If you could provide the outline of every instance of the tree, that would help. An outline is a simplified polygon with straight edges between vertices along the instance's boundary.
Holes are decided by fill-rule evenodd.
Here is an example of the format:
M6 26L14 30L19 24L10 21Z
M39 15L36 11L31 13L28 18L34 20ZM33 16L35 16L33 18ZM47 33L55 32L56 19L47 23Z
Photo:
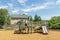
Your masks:
M41 17L36 14L33 21L36 22L41 21Z
M5 9L0 9L0 24L3 25L4 25L5 19L6 15L7 17L8 11Z
M7 20L7 24L10 25L11 23L11 19L8 15Z
M8 10L6 9L0 9L0 25L2 25L7 24L10 19L9 20L8 14Z
M31 21L33 20L32 16L29 16L28 20L29 18L29 21Z
M56 17L52 17L48 22L47 26L51 28L56 28L54 29L59 28L60 28L60 16L54 16Z

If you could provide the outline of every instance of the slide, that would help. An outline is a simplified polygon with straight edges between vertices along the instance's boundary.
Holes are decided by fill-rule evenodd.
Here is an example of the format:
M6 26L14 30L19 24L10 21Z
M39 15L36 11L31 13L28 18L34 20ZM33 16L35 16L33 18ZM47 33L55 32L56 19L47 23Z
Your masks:
M42 26L43 33L48 33L48 30L46 26Z

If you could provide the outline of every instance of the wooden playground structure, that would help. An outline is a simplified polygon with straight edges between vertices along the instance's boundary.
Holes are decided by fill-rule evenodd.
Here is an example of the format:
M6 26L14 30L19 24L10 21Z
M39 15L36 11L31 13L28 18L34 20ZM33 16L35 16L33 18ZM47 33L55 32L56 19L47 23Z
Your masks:
M31 24L28 20L28 22L23 22L22 20L16 23L20 26L17 27L19 28L15 30L14 33L15 34L22 34L22 33L26 34L30 34L34 32L38 32L37 33L39 32L44 34L48 34L48 28L45 26L41 26L34 24L34 27L32 24L32 22Z

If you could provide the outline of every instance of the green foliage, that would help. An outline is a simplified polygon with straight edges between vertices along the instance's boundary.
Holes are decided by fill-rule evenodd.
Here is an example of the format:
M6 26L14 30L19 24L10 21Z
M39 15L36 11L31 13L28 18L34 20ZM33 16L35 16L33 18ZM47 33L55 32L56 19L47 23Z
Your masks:
M5 16L7 16L8 12L6 9L0 9L0 25L4 25L5 20Z
M10 25L11 23L11 19L8 15L7 20L7 24Z
M36 22L41 21L41 17L36 14L33 21Z
M3 19L6 19L2 16L0 16L0 25L3 25L5 20Z
M56 29L57 27L59 30L60 26L60 16L54 16L56 17L52 17L51 20L48 21L48 27Z
M31 21L33 20L32 16L29 16L28 20L29 18L29 21Z
M21 15L25 15L27 14L23 14Z
M10 18L8 16L8 10L6 9L0 9L0 25L9 24L10 22Z

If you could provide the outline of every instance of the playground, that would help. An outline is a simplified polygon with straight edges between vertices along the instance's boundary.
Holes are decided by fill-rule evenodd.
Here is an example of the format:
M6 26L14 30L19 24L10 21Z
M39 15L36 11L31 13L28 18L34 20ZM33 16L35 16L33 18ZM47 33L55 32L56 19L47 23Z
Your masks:
M60 40L60 31L58 30L49 30L49 34L47 35L43 35L45 34L38 33L26 34L14 34L14 30L5 30L7 31L3 30L0 30L0 40Z

